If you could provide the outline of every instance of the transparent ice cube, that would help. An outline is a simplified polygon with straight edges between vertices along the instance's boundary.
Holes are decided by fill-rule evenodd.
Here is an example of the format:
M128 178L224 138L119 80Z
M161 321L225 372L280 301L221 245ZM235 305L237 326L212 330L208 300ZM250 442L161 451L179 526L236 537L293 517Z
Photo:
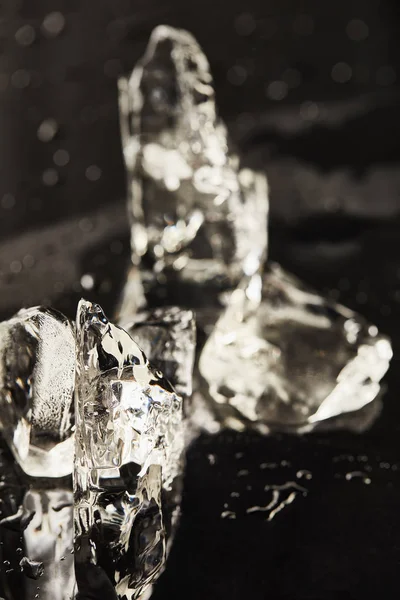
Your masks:
M122 304L136 304L140 308L147 299L151 305L159 305L166 295L169 303L197 309L197 318L203 320L203 306L220 304L223 292L234 289L244 274L250 276L258 270L266 254L267 236L268 192L265 177L248 169L241 169L238 158L231 150L225 126L217 114L212 77L207 59L195 39L188 32L161 25L153 31L146 52L133 71L131 77L120 81L120 109L123 147L128 177L128 203L132 226L132 257L134 265L141 265L141 272L133 270Z
M72 473L73 455L73 399L75 375L75 339L72 326L62 314L52 309L37 307L20 311L11 319L0 324L0 425L2 433L20 466L27 475L38 477L60 477Z
M278 265L270 265L263 276L257 275L245 280L231 296L229 305L218 321L201 354L199 365L205 399L213 405L212 410L223 425L240 429L249 426L264 432L271 430L310 431L317 424L345 413L353 413L376 399L380 389L380 381L388 368L392 353L390 341L359 315L320 296L298 280L284 272Z
M158 577L165 564L168 541L179 511L180 487L184 438L182 420L182 400L159 371L152 368L143 352L126 331L110 323L99 306L85 301L80 302L77 318L78 355L76 401L76 448L74 478L75 508L75 562L77 583L80 593L90 590L93 595L93 579L97 579L99 584L98 597L129 599L141 597Z

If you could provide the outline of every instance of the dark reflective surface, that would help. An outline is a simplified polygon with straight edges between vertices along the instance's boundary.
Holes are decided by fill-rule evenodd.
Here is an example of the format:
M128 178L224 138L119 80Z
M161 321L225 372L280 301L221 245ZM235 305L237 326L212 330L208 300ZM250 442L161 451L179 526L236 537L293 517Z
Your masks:
M223 112L247 161L268 171L271 188L271 258L322 292L356 310L392 337L394 352L381 414L366 434L320 433L302 437L261 437L254 434L227 434L201 438L189 451L181 525L165 572L155 590L155 600L208 600L243 599L313 600L399 598L398 566L400 559L400 409L398 405L400 340L399 156L397 88L385 66L395 70L399 58L395 4L345 2L329 5L308 1L302 5L270 3L200 3L196 5L122 2L70 3L61 32L53 37L43 33L40 25L50 9L44 3L6 1L3 6L2 45L4 63L0 109L3 127L0 142L0 316L5 319L22 306L47 302L73 318L81 295L100 303L108 314L115 310L129 258L129 229L125 213L124 182L119 136L116 77L120 71L128 71L143 51L150 30L161 21L192 29L210 57ZM26 581L19 571L21 532L0 526L1 562L0 597L19 600ZM1 517L14 513L22 500L26 485L12 468L8 451L2 452ZM274 100L270 82L283 80L287 68L301 72L301 85L290 89L282 101ZM274 487L290 484L278 497L278 506L294 494L294 498L268 521L271 511L245 511L272 503ZM349 22L356 17L368 24L369 34L365 41L353 42L346 33ZM352 78L345 85L332 80L332 66L340 60L352 66ZM15 32L28 23L35 29L35 41L26 47L16 41ZM38 128L50 118L58 125L47 143L38 138ZM230 83L241 76L236 67L244 62L249 75L243 84ZM22 69L30 72L31 80L24 88L24 75L12 75ZM236 19L245 12L255 19L239 21L240 36ZM363 84L360 66L369 73ZM87 576L100 585L96 572Z

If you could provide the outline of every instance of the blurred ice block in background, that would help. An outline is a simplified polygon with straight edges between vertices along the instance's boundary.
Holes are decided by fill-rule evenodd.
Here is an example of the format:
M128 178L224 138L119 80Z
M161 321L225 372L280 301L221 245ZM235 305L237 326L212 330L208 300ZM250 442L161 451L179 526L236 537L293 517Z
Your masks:
M215 314L209 315L211 306L220 307L222 293L234 289L244 274L251 275L258 270L266 254L268 198L265 177L247 169L241 170L237 156L230 149L226 128L216 113L214 88L208 62L197 42L188 32L161 25L153 31L146 51L129 78L120 80L120 110L123 148L128 176L128 206L131 217L132 257L134 268L131 281L136 281L135 285L127 286L120 313L134 313L135 307L142 307L147 299L153 305L165 302L195 308L201 324L215 320ZM135 279L136 266L142 271Z

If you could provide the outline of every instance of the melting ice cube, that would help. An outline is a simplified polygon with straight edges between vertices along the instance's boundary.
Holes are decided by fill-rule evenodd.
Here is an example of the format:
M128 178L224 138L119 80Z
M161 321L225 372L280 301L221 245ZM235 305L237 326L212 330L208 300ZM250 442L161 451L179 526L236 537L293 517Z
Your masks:
M253 275L259 268L266 254L268 198L266 178L248 169L240 169L238 158L230 150L226 128L217 115L212 77L207 59L195 39L185 31L161 25L154 30L145 54L134 70L129 80L120 80L120 108L123 148L128 175L128 202L132 225L132 256L134 265L141 263L141 274L135 269L122 303L141 307L147 298L151 304L160 304L166 294L170 304L197 308L197 319L203 320L203 308L208 305L220 306L221 294L236 287L243 274ZM140 292L139 279L145 293ZM215 310L208 315L215 318Z
M60 477L72 473L73 455L73 415L72 411L75 374L75 338L71 324L63 315L52 309L38 307L20 311L14 318L0 324L0 425L3 435L22 469L30 476L41 477Z
M92 584L96 578L99 583L98 597L129 599L141 596L152 584L163 569L166 557L167 541L175 522L179 508L180 480L184 439L182 421L182 401L160 372L152 368L143 352L126 331L110 323L98 305L81 301L77 313L78 363L76 398L76 450L74 476L75 506L75 562L77 583L81 594L88 590L96 597Z
M392 353L389 341L359 315L320 296L276 265L271 265L262 277L258 275L248 279L232 294L229 305L219 320L200 357L199 368L205 384L205 395L212 403L223 425L239 428L253 426L264 432L271 429L295 431L309 431L318 423L342 414L357 411L375 399L380 389L380 381L388 368Z

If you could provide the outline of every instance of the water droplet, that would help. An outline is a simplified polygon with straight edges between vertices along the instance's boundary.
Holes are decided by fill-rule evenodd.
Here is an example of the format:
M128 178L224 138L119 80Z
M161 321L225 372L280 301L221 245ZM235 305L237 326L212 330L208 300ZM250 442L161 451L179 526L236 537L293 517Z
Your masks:
M332 78L335 82L340 83L347 83L351 79L352 73L352 69L347 63L343 62L337 62L333 67L331 73Z
M246 469L241 469L243 470L238 471L237 476L239 477L243 477L248 475L249 473L250 472Z
M34 28L31 25L27 24L19 28L15 34L15 38L18 43L23 46L27 46L31 45L34 41L36 36Z
M64 149L59 149L54 153L53 158L53 160L56 165L60 167L63 167L67 165L70 159L69 153Z
M360 471L352 471L354 472L349 472L345 475L345 479L348 481L358 478L362 480L362 482L368 485L371 484L371 480L364 472Z
M65 24L65 18L61 12L55 11L57 12L52 12L47 15L44 19L42 25L42 29L43 33L49 37L56 37L61 33L64 28Z
M57 123L54 119L50 118L43 121L40 125L37 132L38 137L40 141L44 142L48 142L52 140L56 134L58 128Z
M368 37L369 33L369 29L367 24L363 20L359 19L353 19L348 22L346 29L346 33L349 38L353 41L357 41L358 42L364 40Z
M95 282L94 277L90 274L83 274L81 278L80 283L82 288L86 290L90 290L93 289Z
M232 511L223 511L221 514L221 518L224 519L236 519L236 513Z
M210 465L215 465L216 461L216 458L214 454L208 454L207 457Z
M94 182L100 179L102 172L100 168L96 165L90 165L86 170L85 172L86 178L90 181Z
M288 92L288 84L284 81L277 80L273 81L267 85L266 93L268 97L272 100L277 101L284 99Z
M312 479L312 475L311 471L304 469L297 471L296 476L298 478L304 478L308 480L310 480Z
M49 187L51 187L57 184L59 179L58 174L56 170L52 168L48 168L43 172L42 177L43 184Z

